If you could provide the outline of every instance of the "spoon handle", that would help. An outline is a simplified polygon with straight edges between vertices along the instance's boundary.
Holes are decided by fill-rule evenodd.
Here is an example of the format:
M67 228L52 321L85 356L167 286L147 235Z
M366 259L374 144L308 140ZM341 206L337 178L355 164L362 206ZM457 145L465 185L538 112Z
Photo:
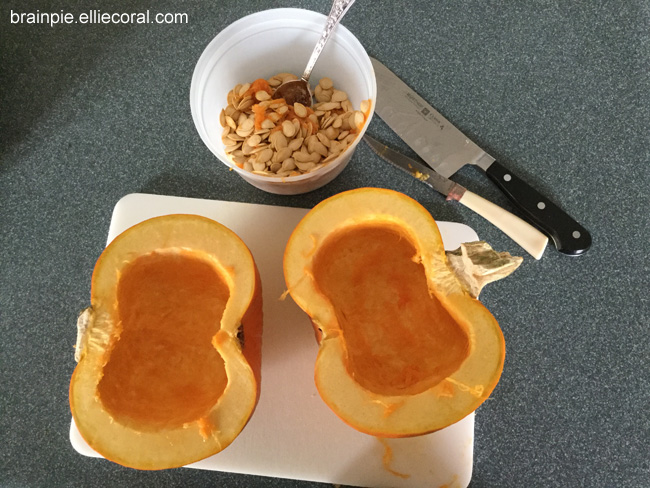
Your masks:
M323 31L320 38L315 47L309 60L302 76L302 79L307 82L315 65L317 60L336 27L352 5L355 0L334 0Z

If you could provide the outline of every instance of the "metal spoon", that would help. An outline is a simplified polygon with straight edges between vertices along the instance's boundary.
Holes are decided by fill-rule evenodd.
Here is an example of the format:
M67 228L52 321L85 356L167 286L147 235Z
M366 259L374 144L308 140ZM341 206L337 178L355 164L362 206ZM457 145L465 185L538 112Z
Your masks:
M312 103L312 94L308 82L312 71L325 45L331 36L335 28L349 9L355 0L334 0L323 31L320 38L315 47L304 71L300 79L287 81L280 85L274 93L273 98L276 99L283 98L288 105L293 105L296 101L307 107L311 107Z

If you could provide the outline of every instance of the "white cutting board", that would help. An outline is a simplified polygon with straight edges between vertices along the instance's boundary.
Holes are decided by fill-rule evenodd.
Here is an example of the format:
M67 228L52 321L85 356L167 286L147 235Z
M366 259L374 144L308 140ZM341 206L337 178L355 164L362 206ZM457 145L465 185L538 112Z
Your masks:
M324 404L316 390L313 377L314 364L318 348L310 321L291 299L279 300L285 289L282 266L283 252L291 232L308 210L295 208L143 194L130 194L121 199L114 209L107 242L129 227L148 218L173 213L197 214L216 220L232 230L248 245L258 266L262 281L264 308L261 393L259 403L248 425L229 447L220 453L188 466L192 468L376 488L467 487L471 478L473 460L474 414L445 429L429 435L412 438L381 440L361 433L346 425ZM446 248L453 251L463 242L478 240L476 233L465 224L438 222ZM87 456L100 457L81 437L73 420L70 431L71 444L78 452ZM393 455L388 467L405 477L390 473L383 461L387 443Z

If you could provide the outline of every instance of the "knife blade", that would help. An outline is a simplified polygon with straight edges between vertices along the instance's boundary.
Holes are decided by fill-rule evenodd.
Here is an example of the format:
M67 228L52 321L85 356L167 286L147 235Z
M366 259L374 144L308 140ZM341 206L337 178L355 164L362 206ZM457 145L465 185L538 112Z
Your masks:
M524 214L528 220L552 239L557 250L562 253L575 256L581 255L591 247L591 236L589 232L559 207L497 161L467 137L383 64L376 59L371 58L377 81L377 97L375 111L429 166L444 177L449 177L466 164L473 164L482 169L491 180Z
M513 214L472 192L462 186L443 176L415 160L396 151L366 134L362 137L377 154L383 159L447 197L447 200L455 200L472 210L500 229L536 259L540 259L548 242L548 238L533 226Z

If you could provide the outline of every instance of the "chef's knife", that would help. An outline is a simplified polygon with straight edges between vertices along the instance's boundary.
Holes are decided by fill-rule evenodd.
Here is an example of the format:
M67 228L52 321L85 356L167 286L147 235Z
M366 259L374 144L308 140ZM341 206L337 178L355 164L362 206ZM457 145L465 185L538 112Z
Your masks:
M375 109L378 115L435 171L445 177L449 177L467 163L478 165L518 208L522 210L530 222L552 238L558 251L571 255L579 255L588 250L591 244L591 237L588 231L556 205L503 166L469 139L377 59L371 58L376 77L378 94Z
M421 163L394 150L365 134L364 139L379 156L447 197L447 200L456 200L481 216L503 231L536 259L540 259L548 241L547 237L527 222L443 176L437 173Z

